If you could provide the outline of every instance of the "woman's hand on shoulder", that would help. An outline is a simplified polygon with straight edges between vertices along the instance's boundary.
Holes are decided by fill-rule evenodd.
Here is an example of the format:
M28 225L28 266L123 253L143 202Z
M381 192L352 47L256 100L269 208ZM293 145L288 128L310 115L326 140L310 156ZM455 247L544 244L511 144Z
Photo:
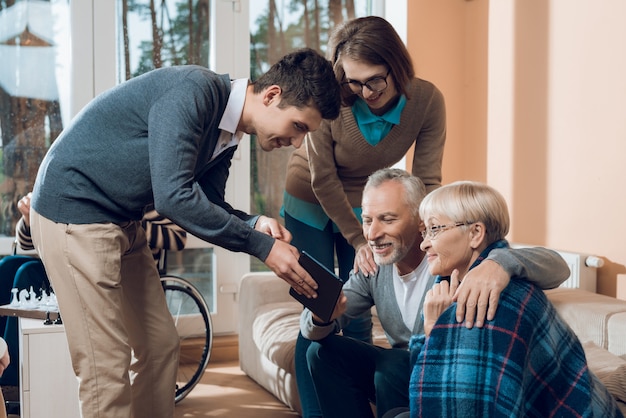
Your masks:
M372 275L376 273L378 267L374 260L373 253L371 249L367 243L363 244L356 249L353 269L356 274L360 271L366 276Z

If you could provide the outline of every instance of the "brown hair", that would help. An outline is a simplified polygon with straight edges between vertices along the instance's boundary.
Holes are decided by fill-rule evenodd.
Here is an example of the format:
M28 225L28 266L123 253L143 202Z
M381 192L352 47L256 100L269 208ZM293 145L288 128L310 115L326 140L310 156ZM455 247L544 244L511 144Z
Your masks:
M415 76L415 72L411 58L406 47L397 33L390 23L381 17L373 16L367 16L346 21L335 28L329 39L328 52L328 58L332 63L337 81L342 82L345 78L345 73L341 60L344 56L373 65L384 65L390 70L390 74L399 93L408 97L408 87L410 82ZM348 88L341 88L342 103L350 107L358 96Z
M323 119L331 120L338 117L340 106L340 87L334 75L332 66L327 59L311 48L301 48L286 55L276 63L265 73L253 82L253 91L257 94L267 87L275 84L280 86L282 90L282 98L279 107L292 106L301 109L307 106L312 106L319 110Z

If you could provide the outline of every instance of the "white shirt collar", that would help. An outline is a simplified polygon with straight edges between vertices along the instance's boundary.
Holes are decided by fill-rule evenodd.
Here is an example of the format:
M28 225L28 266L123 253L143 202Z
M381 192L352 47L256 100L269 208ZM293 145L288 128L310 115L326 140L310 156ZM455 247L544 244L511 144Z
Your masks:
M218 128L225 131L235 134L240 120L241 118L246 96L246 91L248 84L248 79L243 78L231 80L231 90L226 107L219 124Z

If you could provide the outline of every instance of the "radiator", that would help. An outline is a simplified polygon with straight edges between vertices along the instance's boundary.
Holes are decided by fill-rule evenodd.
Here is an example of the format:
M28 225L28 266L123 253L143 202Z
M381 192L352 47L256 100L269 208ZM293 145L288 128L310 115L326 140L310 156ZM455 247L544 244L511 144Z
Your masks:
M564 283L559 287L574 288L578 288L596 293L597 272L597 268L602 267L604 261L595 255L556 250L566 262L570 270L570 275ZM518 248L531 247L531 245L517 244L512 244L512 248Z

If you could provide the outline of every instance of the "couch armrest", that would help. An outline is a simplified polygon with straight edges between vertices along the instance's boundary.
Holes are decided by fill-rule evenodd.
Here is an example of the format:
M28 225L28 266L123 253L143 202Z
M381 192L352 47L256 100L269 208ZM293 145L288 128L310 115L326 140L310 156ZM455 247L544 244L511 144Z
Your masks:
M259 306L271 303L295 301L289 294L289 285L272 272L256 272L245 274L242 278L240 283L239 298L239 313L240 327L239 335L246 334L251 334L250 332ZM241 332L245 328L246 332Z
M245 274L242 278L240 284L240 301L255 307L263 304L291 301L295 301L289 294L289 285L285 281L281 279L272 272L255 272Z
M296 385L293 359L295 343L299 326L299 315L303 306L289 295L289 285L270 271L260 273L250 273L243 276L240 283L239 304L239 358L241 370L260 385L294 410L300 412L301 408ZM284 327L288 322L290 327Z

